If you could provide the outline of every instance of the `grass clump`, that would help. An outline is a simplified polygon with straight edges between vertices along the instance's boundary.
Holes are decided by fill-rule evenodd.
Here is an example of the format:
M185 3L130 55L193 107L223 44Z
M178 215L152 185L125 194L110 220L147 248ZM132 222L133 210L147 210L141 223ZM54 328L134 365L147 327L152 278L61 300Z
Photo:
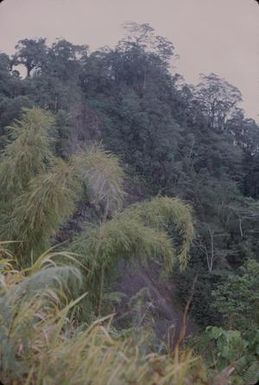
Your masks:
M6 288L0 291L0 364L1 368L0 379L5 385L56 385L60 384L77 385L88 385L92 384L105 385L128 385L132 384L159 385L167 385L206 384L207 375L200 358L194 357L190 351L182 352L177 349L173 352L161 355L156 353L148 352L144 349L144 339L136 341L133 335L124 336L112 329L110 316L99 319L89 325L78 326L72 309L83 298L74 299L65 289L71 287L71 279L80 282L80 273L69 267L56 265L54 256L48 253L40 257L41 262L36 267L22 271L15 269L10 262L1 259L1 280Z

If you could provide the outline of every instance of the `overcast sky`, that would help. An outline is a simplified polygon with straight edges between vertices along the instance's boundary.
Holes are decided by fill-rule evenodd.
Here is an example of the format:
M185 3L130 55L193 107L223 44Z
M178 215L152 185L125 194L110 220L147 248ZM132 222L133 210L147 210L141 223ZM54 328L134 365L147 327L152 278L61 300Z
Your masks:
M166 37L173 42L180 57L175 63L178 72L182 73L187 81L193 83L197 82L199 73L207 73L214 72L222 76L241 90L244 100L244 107L249 115L259 121L259 7L254 0L4 0L0 6L0 50L12 54L17 41L24 38L47 37L50 42L59 36L74 43L88 44L92 50L102 46L115 44L122 35L122 24L128 21L132 21L149 23L156 29L157 33Z

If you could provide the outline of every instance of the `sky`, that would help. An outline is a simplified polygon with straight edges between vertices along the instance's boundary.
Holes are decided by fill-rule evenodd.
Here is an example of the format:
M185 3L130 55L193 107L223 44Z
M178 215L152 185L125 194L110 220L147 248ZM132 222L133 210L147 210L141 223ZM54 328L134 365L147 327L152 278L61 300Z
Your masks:
M24 38L46 37L50 43L57 38L64 38L73 43L89 45L91 50L107 45L112 46L123 36L123 23L130 21L141 23L148 23L155 28L156 32L172 41L179 56L174 63L177 71L183 75L187 82L197 84L200 73L208 74L212 72L216 73L240 89L243 95L244 102L242 106L249 117L254 117L259 123L259 7L254 0L4 0L0 5L0 51L12 54L17 41Z

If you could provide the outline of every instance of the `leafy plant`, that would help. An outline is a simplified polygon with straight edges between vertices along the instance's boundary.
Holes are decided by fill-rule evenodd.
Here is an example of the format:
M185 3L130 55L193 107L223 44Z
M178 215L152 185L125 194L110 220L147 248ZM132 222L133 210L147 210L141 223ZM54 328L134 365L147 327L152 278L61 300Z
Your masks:
M250 333L249 340L237 330L224 330L222 327L208 326L199 343L201 350L206 350L206 355L207 361L213 368L222 369L229 366L233 368L233 384L240 384L244 385L246 384L253 385L257 384L259 377L259 365L258 361L259 335L258 331Z
M205 384L207 375L200 358L194 356L189 352L176 351L172 354L160 355L156 353L146 353L142 348L144 337L136 342L132 336L123 336L111 326L111 316L104 317L85 327L77 327L71 310L83 297L70 301L66 289L71 287L71 282L67 278L80 282L80 276L76 270L63 266L57 267L55 261L55 253L50 251L41 256L33 267L24 271L15 270L10 263L5 263L2 259L0 264L2 277L6 284L4 292L0 292L0 363L1 367L0 380L6 385L23 384L76 384L80 385L96 383L101 384L148 384L181 385L188 383ZM65 253L64 257L72 258L69 254Z
M239 274L228 274L222 282L213 293L214 299L214 305L223 316L227 327L234 328L246 333L249 330L258 328L259 324L259 263L252 259L249 259L246 264L239 269Z
M75 155L68 162L56 157L51 151L51 143L49 132L53 119L49 114L38 108L24 110L22 119L16 122L12 128L12 140L6 147L2 155L2 160L0 168L0 180L3 186L0 195L0 233L2 238L17 241L12 247L15 253L19 256L22 263L28 263L27 259L30 253L36 255L50 246L50 241L55 235L60 225L72 215L75 210L77 201L86 200L92 204L103 206L103 214L99 215L105 217L121 207L123 196L123 172L116 157L96 145L88 148Z
M190 207L176 198L159 197L147 202L139 203L130 207L114 216L111 220L104 222L100 225L91 229L87 229L84 233L77 237L72 246L72 250L82 255L82 262L90 271L86 278L88 287L95 303L97 302L100 310L102 300L104 283L108 280L117 262L122 258L147 264L152 260L160 264L162 273L168 274L177 260L183 269L186 265L189 257L188 253L190 248L194 232ZM178 237L178 242L174 242L173 237Z

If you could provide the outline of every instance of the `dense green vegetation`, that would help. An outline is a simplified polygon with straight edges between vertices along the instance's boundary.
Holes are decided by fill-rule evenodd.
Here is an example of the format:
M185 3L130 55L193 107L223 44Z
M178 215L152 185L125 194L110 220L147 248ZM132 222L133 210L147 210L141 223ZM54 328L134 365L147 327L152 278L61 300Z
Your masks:
M202 75L197 87L188 84L171 68L175 52L173 44L156 34L150 25L127 24L125 37L114 49L104 48L91 53L87 46L78 46L59 39L49 47L44 39L19 41L13 57L0 52L0 128L1 142L0 181L0 234L1 238L0 271L0 379L5 384L178 384L256 384L259 379L259 254L258 250L259 214L259 128L255 121L246 117L240 106L242 96L238 89L215 74ZM126 275L128 264L134 267L136 273L144 267L146 271L158 271L160 284L172 288L172 298L176 297L184 315L180 333L172 347L156 336L155 327L143 313L136 296L130 303L131 313L126 322L120 322L117 312L124 294L116 292L116 281ZM195 326L195 336L187 343L185 330L187 312ZM25 78L17 71L25 68Z

